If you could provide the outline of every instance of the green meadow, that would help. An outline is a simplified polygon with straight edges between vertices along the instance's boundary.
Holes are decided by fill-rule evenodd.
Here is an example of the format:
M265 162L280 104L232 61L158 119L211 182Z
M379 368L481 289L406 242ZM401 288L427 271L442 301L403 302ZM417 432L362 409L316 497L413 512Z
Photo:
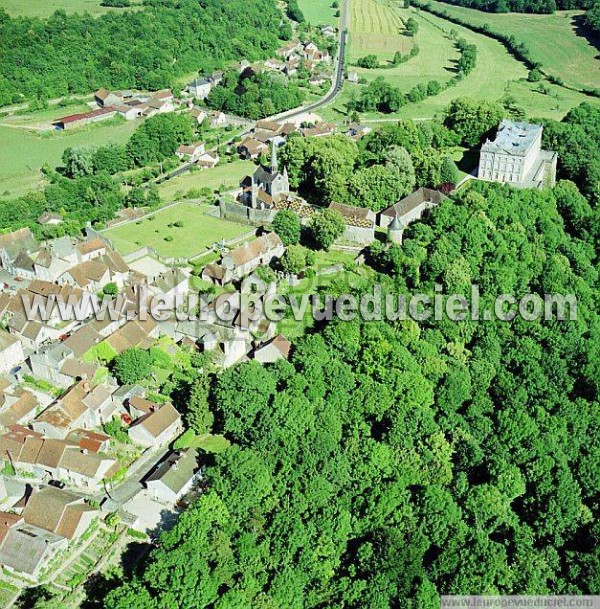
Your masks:
M112 11L121 11L129 9L117 8L110 8L101 6L101 0L0 0L0 8L3 8L12 17L28 16L35 17L47 17L53 14L57 10L63 10L68 13L88 13L95 16L103 14Z
M473 9L456 6L432 0L432 6L480 27L487 23L491 30L513 35L518 42L524 43L529 47L533 60L541 63L548 73L562 78L565 83L578 88L600 88L600 63L597 59L600 47L600 40L595 44L577 33L577 23L582 11L559 11L550 15L511 13L500 14L486 13Z
M214 243L223 239L228 240L242 235L252 230L250 226L238 224L205 214L213 206L186 201L156 212L152 216L104 231L104 235L110 239L116 249L124 256L144 246L152 247L163 257L182 257L189 258L204 252ZM174 222L183 222L182 227L175 227Z

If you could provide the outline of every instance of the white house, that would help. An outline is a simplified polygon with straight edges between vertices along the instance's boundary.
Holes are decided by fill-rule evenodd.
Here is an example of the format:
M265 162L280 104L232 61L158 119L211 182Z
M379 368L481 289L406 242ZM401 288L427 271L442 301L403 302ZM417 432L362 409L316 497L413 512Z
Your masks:
M162 462L146 480L145 484L151 497L162 503L173 505L185 495L190 490L201 475L197 460L197 450L189 449L185 451L170 454L166 460Z
M25 360L25 356L21 342L18 338L5 331L0 329L0 374L7 373Z
M133 423L128 431L129 436L134 443L145 448L158 448L166 444L176 437L182 431L182 424L180 415L176 409L170 404L165 404L158 410L142 417Z
M209 94L212 88L213 84L211 81L205 78L197 78L191 83L187 85L186 89L194 98L201 99L205 99Z
M205 145L203 141L199 141L189 145L182 145L176 150L175 154L180 160L184 160L192 162L198 160L201 155L205 153Z

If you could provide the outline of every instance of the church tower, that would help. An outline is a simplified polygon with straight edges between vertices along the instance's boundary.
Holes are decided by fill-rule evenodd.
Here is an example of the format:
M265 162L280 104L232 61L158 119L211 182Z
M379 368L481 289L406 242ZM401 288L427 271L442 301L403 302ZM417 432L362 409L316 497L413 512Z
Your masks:
M272 145L271 166L271 174L274 175L278 173L277 149L277 146L275 142L276 141L272 141Z

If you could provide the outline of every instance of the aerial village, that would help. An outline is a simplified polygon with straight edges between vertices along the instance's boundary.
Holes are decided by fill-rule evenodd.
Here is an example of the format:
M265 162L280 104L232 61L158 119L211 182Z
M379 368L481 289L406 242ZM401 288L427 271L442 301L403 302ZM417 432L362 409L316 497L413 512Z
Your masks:
M201 452L180 442L186 432L182 413L157 390L167 368L198 354L208 354L220 370L250 359L266 364L289 357L293 345L275 323L265 319L247 322L240 295L251 290L264 296L300 280L301 274L278 272L266 281L260 271L286 254L282 239L269 228L279 210L291 210L306 225L319 210L291 188L286 166L279 165L278 150L292 133L307 137L329 137L339 129L335 124L280 117L245 125L244 136L234 149L239 158L255 162L255 169L233 191L220 194L209 210L197 213L247 227L241 238L211 244L212 259L200 268L181 258L166 259L145 246L145 257L120 253L108 235L89 226L86 238L61 237L40 243L28 228L0 235L0 485L0 563L5 580L18 587L59 579L57 569L63 570L63 582L78 575L67 570L87 546L96 543L104 552L119 542L115 521L123 537L154 538L203 487ZM237 119L201 106L213 87L220 85L222 71L195 78L178 100L169 89L151 93L97 90L90 111L57 119L54 127L64 130L120 116L129 121L169 112L189 112L196 121L217 129ZM504 121L495 141L484 144L477 178L535 186L556 172L556 154L540 150L541 127ZM361 251L377 238L401 244L404 229L446 198L439 190L421 188L378 213L334 201L328 206L341 214L346 228L336 244L361 264ZM238 70L274 70L294 79L301 66L310 73L309 86L326 90L332 84L332 56L311 41L293 42L281 48L275 57L258 66L241 61ZM203 320L179 321L174 314L161 321L136 317L141 286L147 295L182 296L197 291L196 278L228 297L218 305L208 302ZM158 356L148 379L127 384L116 377L111 362L129 350L146 350ZM88 304L80 320L64 320L57 305L42 319L29 318L23 302L34 297L51 304L56 298ZM221 161L217 152L200 141L183 145L175 152L184 167L214 168ZM117 293L125 299L122 309L114 319L96 319L94 302ZM127 207L108 226L138 223L147 211ZM370 127L350 123L342 129L346 136L357 140L369 133ZM45 212L38 221L42 226L62 223L61 215ZM336 39L336 28L324 25L320 35ZM235 313L224 322L216 306L227 307Z

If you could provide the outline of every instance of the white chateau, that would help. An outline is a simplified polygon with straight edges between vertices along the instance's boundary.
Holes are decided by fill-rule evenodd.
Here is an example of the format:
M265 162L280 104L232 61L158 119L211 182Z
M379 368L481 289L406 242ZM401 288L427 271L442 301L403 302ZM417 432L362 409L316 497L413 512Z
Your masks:
M493 141L487 140L481 149L478 175L479 179L508 183L516 187L537 188L550 187L554 185L556 176L557 154L552 151L541 150L541 145L543 126L521 122L515 122L504 119L499 126L496 137Z

